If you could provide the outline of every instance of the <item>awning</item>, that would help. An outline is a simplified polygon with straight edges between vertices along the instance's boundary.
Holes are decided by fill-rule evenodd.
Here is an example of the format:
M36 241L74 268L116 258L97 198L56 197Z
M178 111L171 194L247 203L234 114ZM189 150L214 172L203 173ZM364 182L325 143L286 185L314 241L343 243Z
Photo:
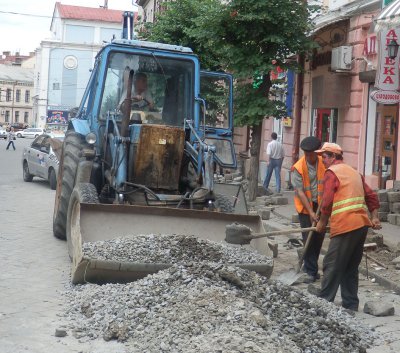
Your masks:
M391 4L384 8L377 18L374 20L375 24L375 31L377 32L381 30L386 29L394 28L400 26L400 0L394 0Z

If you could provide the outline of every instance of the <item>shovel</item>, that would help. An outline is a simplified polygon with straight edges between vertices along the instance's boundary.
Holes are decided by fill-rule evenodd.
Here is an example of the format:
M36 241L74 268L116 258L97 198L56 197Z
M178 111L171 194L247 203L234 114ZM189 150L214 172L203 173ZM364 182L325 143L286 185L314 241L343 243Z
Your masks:
M226 243L241 245L246 245L250 244L251 240L261 238L274 236L279 235L283 235L302 232L307 231L315 231L317 227L301 228L293 228L263 233L252 233L250 228L242 224L237 223L233 223L226 226L225 239Z
M313 233L316 229L315 225L316 227L317 222L313 221L313 227L307 228L302 228L302 231L309 231L305 245L303 251L295 268L286 272L281 274L278 278L277 280L287 285L291 285L295 283L295 282L304 274L300 272L301 270L304 259L309 247ZM320 213L320 204L318 208L316 213L318 217Z

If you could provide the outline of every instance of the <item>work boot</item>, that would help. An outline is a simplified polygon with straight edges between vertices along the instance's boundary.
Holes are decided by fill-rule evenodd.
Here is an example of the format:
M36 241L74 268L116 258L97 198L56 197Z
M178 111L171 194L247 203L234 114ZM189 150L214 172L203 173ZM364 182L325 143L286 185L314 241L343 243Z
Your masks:
M316 296L319 297L321 292L321 289L316 286L313 284L309 284L308 289L307 287L307 291L311 294Z

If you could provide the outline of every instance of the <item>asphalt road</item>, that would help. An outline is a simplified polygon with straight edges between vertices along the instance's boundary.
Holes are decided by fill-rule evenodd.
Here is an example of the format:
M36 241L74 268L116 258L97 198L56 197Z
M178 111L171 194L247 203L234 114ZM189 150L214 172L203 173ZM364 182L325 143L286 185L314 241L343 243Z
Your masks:
M87 343L82 343L70 336L62 338L55 337L55 330L63 324L60 315L63 311L63 293L69 282L70 261L67 252L66 243L53 237L52 230L52 219L55 191L51 190L47 181L37 178L30 182L23 182L21 158L23 147L31 143L32 139L16 138L16 152L11 149L6 152L7 141L0 140L0 261L1 265L0 278L0 353L27 353L102 352L124 352L122 346L113 342L107 344L103 341Z

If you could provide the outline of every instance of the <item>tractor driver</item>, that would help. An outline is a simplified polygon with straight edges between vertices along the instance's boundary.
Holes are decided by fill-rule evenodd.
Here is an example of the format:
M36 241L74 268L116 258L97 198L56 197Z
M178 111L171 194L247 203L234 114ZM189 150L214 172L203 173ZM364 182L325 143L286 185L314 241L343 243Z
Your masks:
M133 89L132 96L132 110L147 110L152 111L154 108L154 102L149 91L147 90L148 86L147 81L147 74L139 72L134 75Z

